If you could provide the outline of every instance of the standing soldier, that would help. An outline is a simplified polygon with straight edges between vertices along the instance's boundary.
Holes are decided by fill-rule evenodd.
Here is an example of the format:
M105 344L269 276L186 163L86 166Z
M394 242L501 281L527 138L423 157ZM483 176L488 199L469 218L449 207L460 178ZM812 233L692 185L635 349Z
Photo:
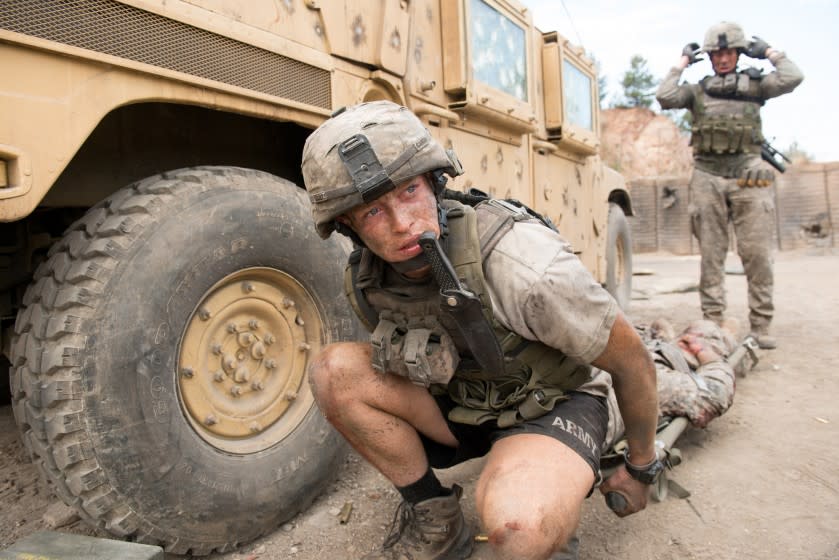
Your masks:
M775 339L768 334L774 308L772 300L773 280L771 245L774 222L774 205L770 186L774 183L773 174L761 162L761 146L764 141L761 129L760 109L766 100L792 91L804 79L801 70L782 53L757 36L748 42L741 27L730 22L722 22L708 29L701 51L709 53L715 75L706 77L697 84L678 84L684 68L699 60L700 46L692 42L684 47L680 60L662 81L656 95L662 109L683 108L690 110L693 118L691 143L693 147L695 167L690 185L692 198L692 229L699 242L701 251L700 297L703 317L719 324L723 321L726 304L724 281L724 263L729 243L728 230L729 216L734 226L738 251L747 278L750 330L761 348L770 349L776 346ZM765 75L755 67L738 72L736 66L740 54L757 59L768 59L777 69Z
M611 296L592 277L558 234L526 209L503 201L484 200L473 207L449 197L459 194L444 189L446 177L462 173L457 157L437 143L410 110L383 100L350 107L323 123L306 141L301 166L318 233L326 239L335 230L350 237L357 244L345 276L345 292L372 333L370 341L329 344L314 360L308 373L320 410L358 452L396 486L403 499L383 547L364 558L386 560L460 560L470 555L473 539L459 506L460 488L443 488L432 468L446 468L479 455L488 457L476 487L476 509L497 558L521 560L555 559L577 528L582 504L599 475L599 455L610 426L606 401L611 380L626 428L628 447L624 465L600 487L602 493L617 492L627 499L624 515L644 509L649 487L664 467L653 445L657 416L654 365L642 342Z

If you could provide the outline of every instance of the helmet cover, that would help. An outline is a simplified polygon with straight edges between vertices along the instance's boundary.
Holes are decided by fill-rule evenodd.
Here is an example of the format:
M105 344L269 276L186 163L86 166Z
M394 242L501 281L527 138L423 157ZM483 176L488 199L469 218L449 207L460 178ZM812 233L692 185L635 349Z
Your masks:
M741 26L732 22L722 21L710 27L705 35L702 50L707 53L723 49L730 48L739 50L747 48L748 44L743 30Z
M302 173L312 206L312 215L319 235L325 239L335 230L335 218L357 206L372 201L413 177L433 171L441 170L453 178L463 172L459 162L451 150L445 150L430 134L419 119L407 108L388 101L376 101L363 103L337 111L308 137L304 145L302 161Z

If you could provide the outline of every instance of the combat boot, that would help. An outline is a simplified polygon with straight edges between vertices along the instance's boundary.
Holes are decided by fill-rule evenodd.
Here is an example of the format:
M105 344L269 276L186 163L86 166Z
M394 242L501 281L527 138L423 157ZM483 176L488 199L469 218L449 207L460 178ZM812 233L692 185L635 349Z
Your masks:
M413 505L406 501L402 502L396 512L388 536L379 550L364 556L362 560L463 560L471 554L473 545L473 537L465 521L459 502L463 488L454 484L450 495L428 499Z
M755 327L753 326L751 330L750 336L755 339L760 349L775 349L777 346L777 342L775 338L768 334L768 327Z

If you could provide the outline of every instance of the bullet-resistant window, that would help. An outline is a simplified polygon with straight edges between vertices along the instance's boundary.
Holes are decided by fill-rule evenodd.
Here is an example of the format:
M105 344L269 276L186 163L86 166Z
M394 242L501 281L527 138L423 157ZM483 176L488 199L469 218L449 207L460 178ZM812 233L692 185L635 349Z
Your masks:
M565 122L593 131L592 102L592 79L566 58L563 62L563 93L565 112Z
M474 78L522 101L527 101L527 75L526 40L525 30L500 12L482 0L471 0L470 45L470 55Z

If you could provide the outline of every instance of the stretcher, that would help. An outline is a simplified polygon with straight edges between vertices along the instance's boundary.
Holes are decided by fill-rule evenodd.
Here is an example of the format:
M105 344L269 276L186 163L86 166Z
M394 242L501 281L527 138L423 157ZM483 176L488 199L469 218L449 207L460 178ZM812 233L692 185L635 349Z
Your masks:
M675 444L690 424L686 417L678 416L660 418L657 426L655 443L657 452L664 462L667 468L661 472L651 490L651 498L655 501L663 501L667 497L671 483L668 477L668 471L682 462L682 454ZM757 365L758 361L757 351L758 346L755 337L747 336L728 357L727 361L740 376L745 377L749 371ZM601 458L600 464L603 481L610 477L623 462L624 453L627 447L627 440L620 438ZM626 508L627 504L625 497L621 494L616 492L610 492L605 495L606 503L613 511L620 513ZM738 369L738 365L746 359L745 367Z

